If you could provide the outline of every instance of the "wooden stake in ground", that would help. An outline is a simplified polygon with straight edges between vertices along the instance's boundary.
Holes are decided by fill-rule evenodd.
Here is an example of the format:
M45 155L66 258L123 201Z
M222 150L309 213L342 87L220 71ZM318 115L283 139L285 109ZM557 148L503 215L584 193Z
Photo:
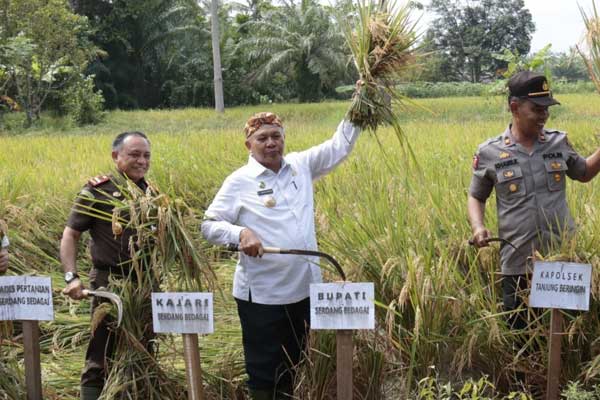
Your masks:
M184 355L186 370L186 378L188 390L188 400L204 400L203 392L201 371L200 356L198 342L198 334L182 334L183 339Z
M353 340L353 330L336 330L337 372L337 400L352 400L353 392L353 355L354 351Z
M25 354L25 372L27 396L27 400L42 400L42 394L41 372L40 359L39 325L38 321L22 321L23 325L23 338Z
M548 360L547 383L547 387L546 400L558 400L560 395L561 358L561 348L563 317L560 309L552 309L549 333L549 347Z

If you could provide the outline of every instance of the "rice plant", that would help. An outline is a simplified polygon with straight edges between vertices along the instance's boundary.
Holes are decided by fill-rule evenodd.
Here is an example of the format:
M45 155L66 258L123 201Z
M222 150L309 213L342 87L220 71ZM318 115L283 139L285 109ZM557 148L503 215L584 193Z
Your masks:
M392 2L373 2L369 0L359 0L356 11L356 16L349 17L344 15L338 17L348 46L352 54L354 64L359 74L359 80L347 114L348 120L362 129L369 129L374 132L381 126L391 126L402 144L406 138L402 131L394 106L403 107L408 100L399 93L396 88L400 78L415 62L416 54L415 46L417 39L415 23L411 18L409 1L402 5Z
M598 92L600 93L600 16L596 7L595 0L592 0L592 11L588 14L580 5L579 7L586 28L585 41L587 51L580 49L579 46L577 48L587 67L589 76L594 83Z

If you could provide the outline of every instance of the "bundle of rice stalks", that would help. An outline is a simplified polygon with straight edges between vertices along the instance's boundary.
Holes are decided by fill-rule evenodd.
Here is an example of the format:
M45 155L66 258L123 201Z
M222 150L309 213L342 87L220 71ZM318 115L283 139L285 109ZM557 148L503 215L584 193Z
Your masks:
M374 133L379 126L392 126L401 143L406 143L398 120L393 111L393 106L406 106L407 100L397 92L396 87L401 77L416 62L416 50L415 45L417 38L415 22L411 21L410 10L410 3L400 6L392 2L373 3L368 0L359 0L357 14L354 18L338 17L347 43L351 51L354 64L359 74L360 80L358 87L353 96L351 105L347 115L349 121L363 129L371 129Z
M134 232L130 239L131 264L127 278L111 280L109 289L120 295L124 308L122 325L118 328L113 327L115 337L115 349L101 399L178 399L186 397L181 381L170 376L157 361L158 338L153 335L151 301L151 292L163 289L171 291L198 291L215 289L216 278L203 252L198 230L198 220L191 209L181 199L173 199L150 186L145 192L129 180L118 187L122 197L117 198L107 195L108 200L103 201L113 207L112 215L98 211L92 206L82 206L79 211L112 223L114 236L119 236L126 230ZM97 308L92 319L92 330L113 311L108 303Z
M594 83L598 92L600 93L600 17L594 0L592 3L593 11L588 15L580 5L580 11L586 27L585 42L587 48L587 52L577 46L577 48L587 67L591 79Z

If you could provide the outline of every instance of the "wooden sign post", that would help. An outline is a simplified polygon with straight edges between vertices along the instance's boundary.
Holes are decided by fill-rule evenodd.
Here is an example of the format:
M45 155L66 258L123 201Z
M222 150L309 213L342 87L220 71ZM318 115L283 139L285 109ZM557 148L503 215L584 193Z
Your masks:
M214 332L213 315L213 298L212 293L202 293L180 292L178 293L152 293L153 328L155 333L179 333L183 336L184 358L186 369L186 379L188 387L188 400L204 400L201 370L198 334L209 334Z
M336 364L337 396L338 400L353 400L353 357L354 353L353 338L353 330L358 329L374 329L374 283L361 283L337 282L324 284L311 284L310 289L311 317L311 329L315 330L330 329L336 330Z
M43 397L41 375L40 348L39 341L39 326L38 321L22 321L23 331L24 352L25 372L25 378L27 397L28 400L41 400Z
M551 308L552 312L548 338L549 346L547 380L546 400L558 400L560 396L561 358L561 344L563 332L563 317L560 309L580 310L587 311L589 307L591 280L591 265L562 262L535 262L529 301L529 307L546 308Z
M41 376L39 329L38 321L48 321L53 320L53 310L51 278L47 277L19 276L5 276L0 278L0 320L21 320L23 325L23 335L25 372L27 400L41 400L43 396Z

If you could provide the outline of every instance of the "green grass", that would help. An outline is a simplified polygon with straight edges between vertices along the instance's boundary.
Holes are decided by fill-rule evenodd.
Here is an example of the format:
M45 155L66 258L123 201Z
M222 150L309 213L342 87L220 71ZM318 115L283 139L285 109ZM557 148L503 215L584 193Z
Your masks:
M360 337L361 358L378 359L368 348L385 348L384 382L380 391L357 390L372 399L417 387L417 380L434 374L442 381L462 382L486 374L500 393L507 393L516 371L528 371L530 389L543 387L546 345L544 337L547 315L531 326L530 335L516 335L507 330L501 312L501 296L498 286L497 247L476 252L465 243L470 234L465 208L472 156L478 144L504 130L510 118L503 97L468 97L418 100L416 104L425 108L398 111L401 123L418 159L419 169L403 157L399 143L390 129L379 132L382 148L368 132L362 135L353 154L339 169L316 184L316 217L320 248L338 258L353 281L374 281L379 303L377 341L365 332ZM287 151L301 150L329 138L346 110L348 102L233 108L220 115L206 109L163 111L110 112L106 121L94 127L72 128L58 120L46 121L26 133L0 132L0 214L9 222L13 239L11 269L53 274L56 296L57 321L46 327L46 338L61 331L65 343L52 354L52 344L44 345L44 376L49 398L75 398L85 340L69 341L79 330L66 328L71 325L88 321L86 304L70 304L58 293L63 286L57 257L60 234L75 195L88 178L110 170L110 140L123 130L143 130L152 140L153 157L150 177L164 191L184 197L201 214L227 175L247 161L242 129L247 117L256 111L271 110L284 117ZM230 262L215 261L226 298L216 300L216 334L201 338L203 368L215 398L229 398L241 386L243 371L239 327L229 287L233 269ZM569 182L568 193L571 208L580 229L579 239L569 254L570 258L594 264L594 300L600 295L598 240L600 236L600 213L597 208L600 180L587 184ZM568 131L571 142L585 156L599 146L596 134L600 125L600 99L599 95L566 94L558 96L563 105L552 108L548 126ZM567 315L570 353L564 357L565 382L590 376L593 384L600 369L600 349L594 341L600 334L599 305L594 301L590 313ZM176 337L167 347L163 361L172 365L175 377L182 377L181 343ZM323 364L310 382L325 382L332 373L330 364ZM494 199L489 201L486 221L492 230L496 226ZM82 245L79 259L82 270L89 268ZM355 367L358 381L366 382L367 371ZM331 393L324 383L323 393Z

